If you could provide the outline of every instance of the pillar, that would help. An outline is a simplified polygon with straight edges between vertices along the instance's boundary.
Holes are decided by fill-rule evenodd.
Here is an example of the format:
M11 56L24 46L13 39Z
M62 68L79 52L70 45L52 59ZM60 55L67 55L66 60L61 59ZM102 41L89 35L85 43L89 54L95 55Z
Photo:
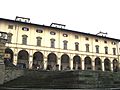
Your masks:
M13 64L16 65L17 65L17 54L14 54Z
M73 59L70 58L70 70L73 70Z
M33 60L33 56L30 56L29 59L29 69L32 69Z
M81 60L82 66L82 70L85 70L84 58L84 56L81 56Z
M113 63L111 59L110 62L111 71L113 71Z
M92 61L92 70L95 70L95 61Z
M29 50L29 69L32 69L33 59L33 55L32 50Z
M48 69L47 68L47 57L44 57L44 62L43 60L44 66L44 70Z
M62 58L58 57L57 64L59 65L58 69L61 70L61 59Z
M102 71L105 71L104 60L103 56L101 59L102 61Z

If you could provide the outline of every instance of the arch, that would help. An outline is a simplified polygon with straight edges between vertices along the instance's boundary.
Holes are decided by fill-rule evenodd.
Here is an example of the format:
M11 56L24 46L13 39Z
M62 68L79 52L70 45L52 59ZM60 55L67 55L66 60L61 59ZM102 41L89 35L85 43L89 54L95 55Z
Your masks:
M68 55L67 54L63 54L61 57L61 70L69 70L70 68L70 59Z
M83 60L85 60L84 64L85 66L85 70L89 70L87 69L91 70L92 68L92 62L90 57L88 56L84 58L86 59Z
M116 72L119 70L119 65L117 60L115 58L113 61L113 71Z
M21 68L28 68L29 66L29 60L28 62L29 58L29 55L27 51L26 50L22 50L18 52L18 57L17 66Z
M75 70L79 70L77 69L81 70L81 60L80 56L77 55L73 57L73 69Z
M5 55L4 59L7 60L5 59L9 59L9 62L13 63L13 57L14 53L13 52L10 48L6 48L5 51Z
M111 70L110 67L110 61L107 57L104 61L104 65L105 71L110 71Z
M43 61L43 54L40 52L35 52L33 55L33 66L32 64L33 69L39 69L37 68L42 69L43 69L44 66Z
M96 57L95 60L95 70L102 70L102 63L100 58L98 57Z
M55 70L56 68L57 62L57 58L56 54L52 53L50 53L47 58L47 70Z

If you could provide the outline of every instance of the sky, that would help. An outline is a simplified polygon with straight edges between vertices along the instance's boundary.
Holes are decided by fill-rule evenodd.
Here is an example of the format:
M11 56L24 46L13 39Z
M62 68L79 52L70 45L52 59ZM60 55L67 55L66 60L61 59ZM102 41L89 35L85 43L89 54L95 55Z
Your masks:
M0 0L0 18L5 18L14 20L16 16L30 18L31 23L34 23L43 25L43 24L48 26L52 23L57 23L66 25L66 29L83 32L87 33L96 34L100 31L107 33L107 37L110 37L120 39L120 0Z

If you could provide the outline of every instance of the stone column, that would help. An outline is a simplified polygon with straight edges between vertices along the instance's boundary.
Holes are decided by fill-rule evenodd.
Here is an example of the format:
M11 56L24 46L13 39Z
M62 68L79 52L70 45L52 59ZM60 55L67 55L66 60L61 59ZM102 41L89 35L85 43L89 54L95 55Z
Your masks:
M14 58L13 63L15 65L17 65L17 54L14 54Z
M43 60L44 64L44 70L48 69L47 68L47 57L44 57L44 62Z
M95 61L92 61L92 70L95 70Z
M60 66L58 67L60 71L61 69L61 58L59 57L57 61L57 64Z
M32 69L33 59L33 55L32 50L29 50L29 69Z
M70 70L73 70L73 59L70 58Z
M95 60L96 56L93 56L92 59L92 70L95 71Z
M81 61L82 65L82 70L85 70L84 58L84 56L81 56L81 59L82 63Z
M33 56L30 56L29 59L29 69L32 69L33 61Z
M113 71L113 63L111 59L110 62L111 71Z
M104 62L104 58L102 56L101 60L102 58L102 71L105 71Z

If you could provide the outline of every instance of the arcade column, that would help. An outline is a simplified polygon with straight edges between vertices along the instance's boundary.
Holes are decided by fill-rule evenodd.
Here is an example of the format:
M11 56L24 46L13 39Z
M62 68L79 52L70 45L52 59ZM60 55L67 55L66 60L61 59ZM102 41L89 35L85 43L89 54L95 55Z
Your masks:
M4 82L4 78L5 70L4 59L5 45L6 41L7 43L7 33L3 32L0 32L0 84L3 84Z

